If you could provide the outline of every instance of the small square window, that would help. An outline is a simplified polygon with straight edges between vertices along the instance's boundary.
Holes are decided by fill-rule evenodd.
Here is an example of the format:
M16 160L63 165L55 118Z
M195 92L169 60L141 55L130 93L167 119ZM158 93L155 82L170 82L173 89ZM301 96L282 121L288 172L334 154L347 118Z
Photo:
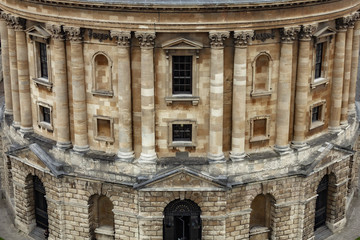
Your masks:
M258 116L251 119L251 130L250 134L251 134L250 138L250 142L254 142L268 140L269 138L269 127L270 117L268 116Z
M196 145L196 122L191 120L174 120L176 121L169 122L169 146L174 147L195 147Z
M325 109L326 103L325 101L321 101L312 105L310 108L310 118L311 116L310 123L310 130L324 125L325 113L326 107Z
M38 126L49 130L53 130L52 121L52 108L49 104L42 102L37 102L38 110Z
M173 124L173 141L191 141L192 139L192 124Z
M95 139L101 141L112 142L114 141L113 130L113 119L108 117L102 116L95 116L94 119L95 135Z

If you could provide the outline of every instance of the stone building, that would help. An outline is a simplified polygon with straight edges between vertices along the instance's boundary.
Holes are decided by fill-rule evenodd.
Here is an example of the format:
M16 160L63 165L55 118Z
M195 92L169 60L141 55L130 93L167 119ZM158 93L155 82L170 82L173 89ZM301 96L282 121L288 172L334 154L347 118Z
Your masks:
M2 125L2 146L1 177L2 189L18 229L27 233L41 229L49 229L49 239L199 240L316 239L316 231L325 230L335 232L343 228L348 205L356 192L359 161L356 154L358 124L355 117L355 93L358 62L360 27L359 16L360 0L221 0L173 1L137 0L2 0L0 28L5 96L5 107Z

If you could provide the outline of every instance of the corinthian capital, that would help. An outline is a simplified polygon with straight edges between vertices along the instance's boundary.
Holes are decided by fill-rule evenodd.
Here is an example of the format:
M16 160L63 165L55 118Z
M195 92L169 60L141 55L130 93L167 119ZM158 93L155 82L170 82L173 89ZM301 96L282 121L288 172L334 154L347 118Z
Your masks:
M51 34L54 39L58 39L63 40L64 38L64 34L62 30L62 26L60 25L50 24L46 24L46 29L50 31Z
M156 38L155 32L135 32L135 37L138 38L140 46L141 47L146 47L153 48L155 43L155 36Z
M224 44L225 39L229 37L230 33L228 32L217 32L213 31L215 32L209 32L210 44L212 48L222 48Z
M280 30L281 37L281 41L284 42L292 42L296 39L297 35L300 31L300 27L298 26L294 27L286 27Z
M9 28L15 28L15 24L13 20L13 16L11 14L3 12L1 12L1 17L5 20L8 27Z
M235 31L234 34L234 42L236 47L245 47L249 44L249 40L253 37L254 33L255 32L251 30L248 30L244 31Z
M14 25L16 30L21 31L25 30L26 28L26 19L19 17L15 17L14 15L13 19Z
M67 37L70 41L77 42L81 42L83 39L83 30L79 27L74 27L64 26L64 32L66 33Z
M355 21L357 21L359 18L359 13L357 12L353 13L355 14L350 15L340 18L336 19L336 28L339 30L347 30L345 29L350 28L354 27Z
M111 31L110 35L117 40L118 47L119 46L124 47L128 47L130 46L131 32L129 31L117 31L113 30L115 31Z
M301 28L299 36L300 39L309 40L310 40L313 35L317 29L318 25L316 24L310 24L308 25L303 25Z

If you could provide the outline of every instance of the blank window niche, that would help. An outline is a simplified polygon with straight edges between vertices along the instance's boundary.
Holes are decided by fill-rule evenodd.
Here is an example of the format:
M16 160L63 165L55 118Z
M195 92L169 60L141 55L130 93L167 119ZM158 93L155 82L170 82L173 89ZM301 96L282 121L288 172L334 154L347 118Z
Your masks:
M268 140L269 138L269 123L270 117L268 116L259 116L251 119L251 131L250 142L254 142Z
M94 95L96 95L113 96L112 83L112 62L108 56L104 53L102 52L98 52L100 53L95 54L92 61L93 65L93 89L92 91Z
M101 141L112 142L114 141L113 130L113 119L108 117L102 116L96 116L94 117L95 129L95 139Z
M324 101L322 101L311 105L310 110L310 130L324 125L325 113L326 106L326 102Z
M271 232L272 227L274 223L272 218L275 213L275 207L274 205L275 201L273 197L269 194L263 195L265 194L260 194L255 197L251 204L250 225L250 239L269 239Z
M52 119L52 107L48 104L41 102L37 102L38 116L38 126L45 129L52 130L53 130Z
M272 61L273 63L271 56L266 52L262 52L257 55L252 63L253 73L252 78L253 76L253 80L251 96L257 97L256 96L270 95L271 93L271 77Z
M185 120L177 120L169 123L168 128L169 126L169 146L174 147L185 147L189 146L193 147L196 146L196 123L195 121Z

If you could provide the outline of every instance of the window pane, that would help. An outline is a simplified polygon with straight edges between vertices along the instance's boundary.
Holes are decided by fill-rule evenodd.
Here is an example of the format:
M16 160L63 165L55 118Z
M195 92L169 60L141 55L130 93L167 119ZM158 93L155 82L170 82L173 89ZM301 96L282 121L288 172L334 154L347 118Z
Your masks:
M320 43L316 45L316 53L315 70L315 78L320 78L321 76L322 61L323 55L323 43Z
M173 82L173 94L191 94L192 92L192 56L174 56L172 57L173 63Z
M40 77L44 78L48 78L48 74L47 59L47 53L46 44L44 43L39 43L40 61L40 72L41 76Z
M172 125L173 129L173 141L192 141L192 124L174 124Z

